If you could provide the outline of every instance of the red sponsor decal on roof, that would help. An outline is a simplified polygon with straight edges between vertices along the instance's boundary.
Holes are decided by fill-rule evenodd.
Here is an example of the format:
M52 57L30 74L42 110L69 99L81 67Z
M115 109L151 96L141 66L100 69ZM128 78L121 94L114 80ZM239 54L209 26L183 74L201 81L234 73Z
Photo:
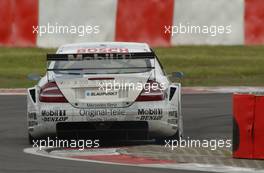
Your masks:
M77 49L77 53L127 53L129 52L127 48L79 48L81 49Z

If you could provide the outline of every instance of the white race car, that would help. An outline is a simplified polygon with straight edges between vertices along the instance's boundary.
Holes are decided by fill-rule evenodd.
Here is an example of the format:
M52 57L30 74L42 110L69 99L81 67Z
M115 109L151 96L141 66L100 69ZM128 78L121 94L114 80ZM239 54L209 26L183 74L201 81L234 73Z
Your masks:
M27 98L27 117L29 141L31 142L35 139L51 136L60 138L71 137L76 137L81 138L85 137L96 138L101 137L103 138L132 140L151 139L162 139L170 137L177 139L183 134L183 123L181 111L181 87L180 83L171 83L165 74L161 65L157 57L153 51L147 44L143 43L113 42L104 42L100 43L84 43L63 45L58 49L56 54L48 54L47 59L48 63L46 76L42 77L31 75L28 77L33 80L39 80L36 86L28 89ZM180 73L177 72L172 75L180 77Z

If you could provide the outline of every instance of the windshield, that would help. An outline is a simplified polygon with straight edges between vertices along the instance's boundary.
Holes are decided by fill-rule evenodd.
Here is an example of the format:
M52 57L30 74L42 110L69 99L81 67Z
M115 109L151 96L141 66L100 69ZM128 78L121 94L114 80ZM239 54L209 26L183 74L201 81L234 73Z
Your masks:
M128 73L140 73L150 71L152 67L151 66L150 59L145 58L147 59L99 59L95 60L73 61L56 61L54 67L54 69L55 73L74 74L114 74L119 73L117 74Z

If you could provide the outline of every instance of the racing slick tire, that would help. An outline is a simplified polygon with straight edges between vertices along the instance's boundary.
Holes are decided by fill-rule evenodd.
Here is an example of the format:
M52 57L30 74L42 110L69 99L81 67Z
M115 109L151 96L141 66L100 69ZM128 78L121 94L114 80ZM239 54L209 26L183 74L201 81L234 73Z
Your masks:
M28 141L30 145L33 145L34 144L33 140L34 141L37 139L35 138L29 133L28 134Z
M165 140L175 140L179 141L182 136L179 135L179 130L177 130L177 132L173 135L169 137L165 137L164 139L164 137L160 138L156 138L155 141L156 144L159 145L164 145L165 144Z

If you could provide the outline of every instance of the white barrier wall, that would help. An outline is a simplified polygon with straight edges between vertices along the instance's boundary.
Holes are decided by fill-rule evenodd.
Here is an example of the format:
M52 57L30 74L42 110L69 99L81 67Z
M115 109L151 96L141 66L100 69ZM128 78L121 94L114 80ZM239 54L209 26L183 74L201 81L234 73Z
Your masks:
M172 37L172 45L187 44L223 44L227 45L240 44L244 43L244 0L176 0L174 4L174 8L173 25L179 25L179 23L193 25L198 26L207 25L205 26L214 25L222 25L226 26L231 25L232 31L230 34L219 34L215 36L209 36L206 34L177 34Z
M96 34L90 34L83 36L78 36L78 34L71 34L51 33L43 34L41 37L38 33L37 40L37 46L44 47L56 47L63 44L68 43L79 42L112 41L114 40L117 0L60 0L39 0L39 26L50 24L55 25L57 24L62 26L67 25L72 25L77 26L84 25L99 26L100 33Z

